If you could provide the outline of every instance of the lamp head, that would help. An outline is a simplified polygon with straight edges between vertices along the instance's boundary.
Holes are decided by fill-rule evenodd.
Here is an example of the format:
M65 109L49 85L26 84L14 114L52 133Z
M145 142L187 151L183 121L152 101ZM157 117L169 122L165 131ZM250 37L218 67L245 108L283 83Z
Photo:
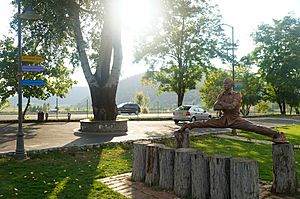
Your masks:
M223 32L224 30L220 24L217 29L217 32Z

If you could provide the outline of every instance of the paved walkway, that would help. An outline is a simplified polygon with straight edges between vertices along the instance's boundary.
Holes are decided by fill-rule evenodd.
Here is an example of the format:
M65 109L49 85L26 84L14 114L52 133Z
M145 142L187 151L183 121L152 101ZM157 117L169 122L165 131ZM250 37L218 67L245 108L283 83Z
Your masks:
M116 176L110 177L100 179L98 180L104 183L110 188L116 191L129 198L142 199L174 199L179 198L172 193L171 192L155 190L153 188L147 187L141 182L136 182L130 181L131 173L127 173Z
M103 135L99 136L98 134L83 134L78 131L80 127L79 122L55 122L33 123L24 123L24 134L25 150L31 150L44 149L57 147L74 146L78 146L108 142L118 142L130 140L149 139L171 136L173 132L180 127L170 120L165 121L128 121L128 131L126 135ZM0 153L7 152L11 152L15 151L16 134L19 126L15 123L0 123ZM289 125L300 124L300 116L289 116L283 117L277 116L275 117L266 117L248 118L248 120L260 125L271 127ZM202 135L214 133L218 134L226 132L230 132L230 129L218 129L207 128L203 129L193 129L193 133Z
M134 182L130 180L131 176L131 173L127 173L119 175L105 178L104 178L97 180L104 183L110 188L129 198L138 199L181 199L175 195L171 192L163 191L159 190L159 188L155 187L149 187L144 185L144 183L140 182ZM269 183L264 182L260 182L259 191L259 198L262 199L297 199L296 197L286 196L277 196L272 194L270 190L271 190L271 184ZM298 192L300 192L300 189L298 189Z
M82 133L78 131L80 127L79 122L55 122L33 123L23 123L25 148L27 150L36 150L43 149L60 147L79 146L109 142L118 142L143 139L152 139L172 136L174 131L181 127L177 125L174 122L169 120L170 121L128 121L128 132L124 135L101 135L93 133ZM18 130L18 124L14 123L0 123L0 153L15 151L16 139L16 134ZM229 129L199 129L194 131L195 133L204 134L229 132Z

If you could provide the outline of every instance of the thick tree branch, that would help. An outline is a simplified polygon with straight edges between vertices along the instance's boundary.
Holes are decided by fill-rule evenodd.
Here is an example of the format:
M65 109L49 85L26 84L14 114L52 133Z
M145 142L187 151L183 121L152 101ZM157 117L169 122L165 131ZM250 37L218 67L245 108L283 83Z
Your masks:
M89 86L98 87L99 87L99 85L93 75L91 71L87 55L85 49L86 44L85 43L83 38L82 31L80 25L79 13L79 9L74 9L73 12L70 13L70 15L73 20L73 28L78 51L82 69L85 77L89 85Z

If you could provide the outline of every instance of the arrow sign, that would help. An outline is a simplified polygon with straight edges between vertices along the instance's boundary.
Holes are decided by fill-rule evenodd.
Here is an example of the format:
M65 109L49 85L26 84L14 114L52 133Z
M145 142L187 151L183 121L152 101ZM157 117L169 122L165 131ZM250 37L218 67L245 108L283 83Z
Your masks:
M39 63L45 60L44 58L37 56L22 56L22 61L25 62L34 62Z
M243 89L242 86L242 82L235 82L235 88L233 89L238 90L242 90Z
M25 86L41 86L45 85L46 82L43 80L22 80L22 85Z
M26 71L24 72L29 71L40 72L44 71L44 68L41 66L22 66L22 71Z

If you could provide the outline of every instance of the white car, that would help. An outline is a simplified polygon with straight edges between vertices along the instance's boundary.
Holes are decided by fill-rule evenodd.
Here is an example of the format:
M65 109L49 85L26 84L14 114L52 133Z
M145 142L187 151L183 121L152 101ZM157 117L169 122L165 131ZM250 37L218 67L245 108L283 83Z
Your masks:
M180 106L173 111L173 122L174 120L175 124L178 124L179 121L188 121L193 122L197 120L206 120L212 117L210 113L199 106L195 105L183 105L181 106Z

